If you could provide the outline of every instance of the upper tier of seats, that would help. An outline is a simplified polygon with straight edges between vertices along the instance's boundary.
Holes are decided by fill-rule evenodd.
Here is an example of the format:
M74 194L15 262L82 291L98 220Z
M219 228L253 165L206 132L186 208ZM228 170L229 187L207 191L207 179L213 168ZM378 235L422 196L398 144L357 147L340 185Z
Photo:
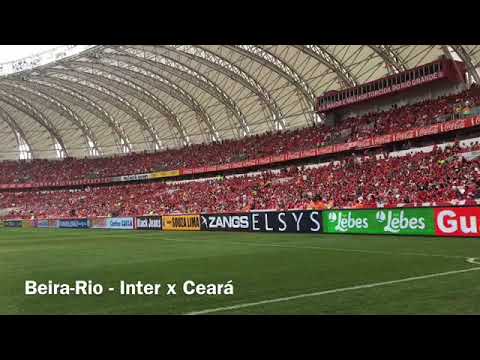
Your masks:
M451 119L447 114L453 114L456 104L464 104L468 101L471 106L480 105L480 96L470 90L456 95L419 103L378 113L369 114L356 118L346 119L335 126L322 125L290 131L263 134L244 138L240 140L226 140L221 143L199 144L177 149L147 154L136 153L108 158L84 159L69 158L61 161L44 160L22 161L0 161L0 184L33 183L67 181L144 173L154 171L222 164L284 153L290 151L296 151L317 148L328 144L352 141L372 136L405 130Z

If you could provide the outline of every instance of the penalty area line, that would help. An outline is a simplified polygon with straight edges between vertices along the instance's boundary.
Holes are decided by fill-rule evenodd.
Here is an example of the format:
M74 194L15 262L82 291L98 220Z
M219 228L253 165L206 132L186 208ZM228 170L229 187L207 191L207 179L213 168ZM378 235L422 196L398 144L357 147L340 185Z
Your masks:
M234 310L268 304L284 302L299 299L324 295L370 288L378 287L387 285L413 281L439 277L463 273L480 270L480 267L476 267L465 269L431 274L400 279L396 280L387 281L360 285L310 293L296 295L294 296L284 297L260 301L227 306L208 309L186 313L183 315L202 315L230 310ZM475 260L475 258L469 258L469 263L471 259ZM480 262L475 262L476 264L480 264Z
M472 264L476 264L480 265L480 258L467 258L467 262L471 263Z

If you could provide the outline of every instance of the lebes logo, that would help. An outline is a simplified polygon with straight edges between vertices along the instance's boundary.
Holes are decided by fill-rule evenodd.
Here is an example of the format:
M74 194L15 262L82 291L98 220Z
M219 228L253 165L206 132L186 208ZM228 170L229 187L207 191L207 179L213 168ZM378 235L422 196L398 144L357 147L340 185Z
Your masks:
M385 224L384 229L385 232L398 233L402 230L423 230L426 228L425 219L424 217L418 217L414 216L410 217L407 217L404 210L398 211L394 211L390 210L386 212L384 211L378 211L376 214L376 220L380 223Z
M335 231L343 232L347 232L351 229L368 229L368 218L364 217L355 217L350 210L347 214L341 211L337 212L329 212L328 218L330 223L335 223Z
M434 214L433 209L415 208L408 208L404 209L360 210L344 211L329 211L323 212L323 218L326 232L334 233L338 232L345 233L386 234L411 235L434 235L435 231L434 222Z
M473 207L471 208L439 208L435 209L435 227L436 235L448 236L471 237L476 237L480 236L480 207Z

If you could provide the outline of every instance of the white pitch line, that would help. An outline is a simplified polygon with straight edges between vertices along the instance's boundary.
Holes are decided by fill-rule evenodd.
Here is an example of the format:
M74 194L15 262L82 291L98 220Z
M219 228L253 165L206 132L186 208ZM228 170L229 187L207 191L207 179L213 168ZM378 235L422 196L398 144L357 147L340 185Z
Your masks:
M467 262L471 263L472 264L480 264L480 261L476 261L480 259L480 258L467 258Z
M296 249L306 249L321 250L343 252L365 253L372 254L392 255L411 256L439 257L445 258L460 259L465 259L466 256L455 255L433 254L424 253L406 252L392 252L377 250L354 249L340 248L325 247L309 246L301 246L278 244L264 244L249 242L235 242L229 241L223 243L242 245L246 246L269 247L289 248ZM175 241L184 242L189 242L210 241L215 239L206 239L192 240L169 238L163 238L163 240Z
M336 293L383 286L388 285L419 280L439 277L468 272L480 270L480 267L437 273L389 281L367 284L329 290L286 297L272 299L255 302L240 304L229 306L208 309L186 313L185 315L198 315L207 314L229 310L234 310L261 305L283 302L304 298Z

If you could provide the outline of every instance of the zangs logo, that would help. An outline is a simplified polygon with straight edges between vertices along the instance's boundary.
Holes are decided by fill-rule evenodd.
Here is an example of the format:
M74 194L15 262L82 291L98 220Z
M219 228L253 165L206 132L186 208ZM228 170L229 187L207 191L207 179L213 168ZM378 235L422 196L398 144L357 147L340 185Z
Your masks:
M228 228L237 229L249 229L249 220L248 216L235 216L229 215L231 216L208 216L208 223L207 227L210 229L214 229L218 228L223 229L230 229ZM202 217L202 221L206 221L204 217Z
M456 236L480 236L480 230L479 226L480 220L480 208L449 208L445 209L435 209L436 227L436 231L437 235Z
M425 223L425 219L422 217L406 217L403 209L397 214L393 211L390 210L385 213L385 211L378 211L376 214L376 219L379 223L386 224L383 231L393 233L398 233L402 230L424 230L426 226Z
M328 216L330 223L336 223L335 229L336 231L345 232L351 229L368 229L368 218L359 218L361 217L356 218L352 216L352 212L348 212L346 215L342 211L338 212L330 212Z

